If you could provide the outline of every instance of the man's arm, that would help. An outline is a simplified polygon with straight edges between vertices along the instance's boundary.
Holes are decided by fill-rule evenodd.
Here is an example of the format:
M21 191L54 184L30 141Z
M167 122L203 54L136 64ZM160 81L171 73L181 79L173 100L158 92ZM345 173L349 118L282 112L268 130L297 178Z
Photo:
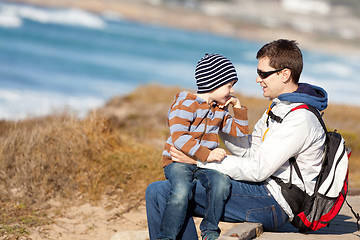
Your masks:
M262 117L256 124L251 135L246 135L242 137L234 137L230 135L219 132L219 134L224 143L226 147L230 152L233 155L240 157L247 157L251 155L259 146L261 143L261 133L267 116L265 111Z
M299 153L307 148L309 143L306 139L310 137L312 130L308 123L307 115L304 112L300 114L291 114L285 118L282 123L273 123L264 140L260 145L253 149L254 146L251 146L244 157L232 156L228 156L220 163L222 164L210 163L206 164L206 168L210 168L218 170L228 175L234 179L255 182L260 182L265 180L287 162L290 157L298 155ZM236 144L240 142L239 140Z

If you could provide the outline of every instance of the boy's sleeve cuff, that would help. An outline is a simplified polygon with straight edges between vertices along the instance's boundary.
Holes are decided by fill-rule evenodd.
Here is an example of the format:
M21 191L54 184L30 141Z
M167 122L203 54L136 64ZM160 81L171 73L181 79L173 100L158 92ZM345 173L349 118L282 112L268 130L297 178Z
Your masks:
M206 147L202 146L200 146L198 150L195 154L195 157L202 162L206 162L207 159L211 151L211 150Z
M240 108L233 108L234 113L234 117L237 119L242 120L248 120L247 111L247 107L243 106Z

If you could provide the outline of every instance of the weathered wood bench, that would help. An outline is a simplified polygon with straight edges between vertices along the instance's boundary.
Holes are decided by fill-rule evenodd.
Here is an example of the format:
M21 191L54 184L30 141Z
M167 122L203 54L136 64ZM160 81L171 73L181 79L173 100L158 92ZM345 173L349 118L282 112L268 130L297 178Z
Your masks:
M263 232L263 228L262 224L258 223L244 222L238 224L223 234L219 237L219 240L248 240L253 239L260 236Z

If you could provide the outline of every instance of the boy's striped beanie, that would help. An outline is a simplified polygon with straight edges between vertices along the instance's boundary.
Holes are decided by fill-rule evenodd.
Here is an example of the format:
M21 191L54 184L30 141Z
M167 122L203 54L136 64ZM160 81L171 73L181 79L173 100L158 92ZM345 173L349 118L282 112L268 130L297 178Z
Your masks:
M196 82L198 89L197 93L205 93L210 92L220 87L229 82L233 81L237 82L238 78L237 79L237 74L234 66L228 59L223 56L219 54L206 54L197 64L195 71L195 76Z

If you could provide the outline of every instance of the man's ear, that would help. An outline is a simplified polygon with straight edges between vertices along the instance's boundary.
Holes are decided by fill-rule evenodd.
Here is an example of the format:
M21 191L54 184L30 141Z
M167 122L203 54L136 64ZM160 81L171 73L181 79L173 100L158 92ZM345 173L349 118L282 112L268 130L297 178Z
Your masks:
M282 79L284 83L291 80L291 70L287 68L286 68L284 69L283 69L281 73L282 75Z

